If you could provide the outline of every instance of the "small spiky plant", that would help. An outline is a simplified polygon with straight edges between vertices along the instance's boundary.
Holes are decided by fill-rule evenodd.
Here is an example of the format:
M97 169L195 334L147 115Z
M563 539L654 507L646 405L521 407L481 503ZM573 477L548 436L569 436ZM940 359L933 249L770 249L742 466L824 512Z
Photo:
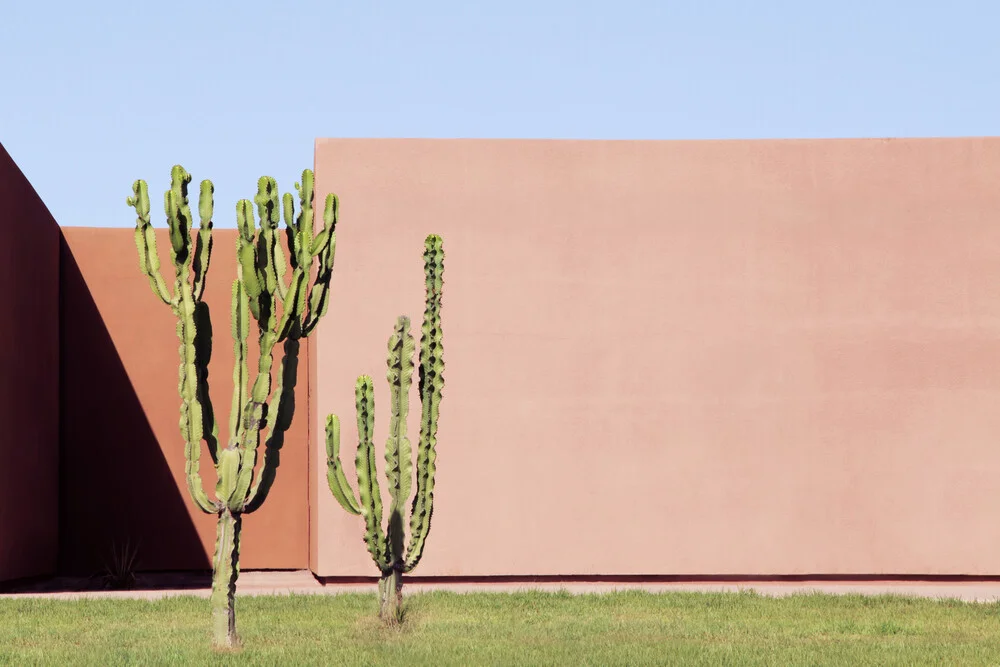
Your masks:
M139 556L139 549L137 544L133 545L129 539L122 544L112 543L110 560L105 561L104 569L101 574L101 579L105 589L116 590L132 590L136 584L136 568Z

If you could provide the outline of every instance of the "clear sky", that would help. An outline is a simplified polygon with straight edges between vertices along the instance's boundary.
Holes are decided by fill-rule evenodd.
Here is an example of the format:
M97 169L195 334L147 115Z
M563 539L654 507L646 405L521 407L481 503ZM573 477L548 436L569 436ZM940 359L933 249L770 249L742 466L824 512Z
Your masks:
M62 225L131 226L135 220L124 202L134 178L146 178L157 197L168 186L170 165L181 163L198 179L216 181L217 226L233 226L235 199L253 196L259 175L275 175L284 192L312 162L315 137L446 137L668 139L1000 135L1000 0L533 0L478 1L208 0L61 2L0 0L0 138Z

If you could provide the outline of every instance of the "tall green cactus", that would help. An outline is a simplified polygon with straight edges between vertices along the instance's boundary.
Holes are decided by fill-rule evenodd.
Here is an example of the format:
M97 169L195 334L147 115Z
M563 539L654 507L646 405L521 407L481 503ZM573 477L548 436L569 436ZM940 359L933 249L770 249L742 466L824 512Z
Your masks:
M171 187L163 196L175 276L172 292L161 274L146 181L136 180L127 202L137 213L135 239L141 268L155 293L176 314L180 349L179 392L181 397L180 428L185 441L187 487L198 509L218 516L211 599L214 643L221 648L238 646L234 606L242 516L259 508L267 498L275 477L284 436L292 421L300 339L307 336L326 312L334 257L338 201L333 194L326 197L323 229L314 236L313 216L314 182L312 171L304 170L301 184L296 184L301 205L296 216L292 194L280 198L274 178L260 177L254 202L238 201L237 276L232 285L231 332L235 350L234 381L227 445L219 447L219 432L209 395L208 366L212 351L212 329L208 305L203 300L212 247L213 185L208 179L201 182L199 203L200 225L192 248L192 220L187 191L191 176L179 165L171 170ZM214 500L205 492L200 475L200 458L204 439L218 476ZM249 385L248 348L251 315L256 320L259 355L254 383ZM286 284L287 269L278 229L283 209L291 274ZM272 389L272 354L279 343L284 345L276 386ZM255 473L261 434L266 426L263 461ZM261 223L258 230L253 209L254 203ZM314 261L318 266L312 279Z
M402 574L412 571L420 561L430 528L433 503L438 415L444 381L444 371L441 313L444 251L441 238L435 234L426 237L424 257L426 285L426 298L419 358L419 392L421 400L421 418L416 460L416 487L410 511L410 546L404 550L404 506L410 495L413 473L411 444L406 433L415 346L408 317L400 316L388 342L387 373L391 394L390 431L385 448L386 474L390 497L388 525L384 532L382 526L383 509L373 441L374 415L373 381L369 376L358 377L355 388L359 443L355 461L359 493L357 498L346 479L339 457L340 423L337 415L329 415L326 424L329 486L333 495L348 512L361 515L365 522L365 544L380 572L380 617L389 624L399 623L402 597Z

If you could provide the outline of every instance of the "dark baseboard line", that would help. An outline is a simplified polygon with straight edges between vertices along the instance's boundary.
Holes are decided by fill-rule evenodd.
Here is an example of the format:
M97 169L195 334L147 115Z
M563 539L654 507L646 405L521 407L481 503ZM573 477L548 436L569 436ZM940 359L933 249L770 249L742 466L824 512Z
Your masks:
M1000 582L1000 575L963 575L893 574L814 574L787 575L734 574L712 575L707 574L665 575L505 575L483 576L432 576L406 575L403 580L412 584L483 584L558 583L657 584L684 583L793 583L814 582L851 584L876 582L881 583L971 583ZM377 583L379 577L326 577L316 576L317 580L325 585Z

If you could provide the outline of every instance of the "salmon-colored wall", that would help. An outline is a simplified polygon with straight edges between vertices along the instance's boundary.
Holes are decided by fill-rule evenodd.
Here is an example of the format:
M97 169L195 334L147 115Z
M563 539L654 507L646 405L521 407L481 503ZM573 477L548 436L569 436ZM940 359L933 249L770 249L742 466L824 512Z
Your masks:
M341 413L348 474L353 476L353 379L362 372L376 376L376 443L384 444L388 416L384 361L386 340L398 313L420 318L422 303L421 241L429 231L444 235L446 252L444 316L446 383L441 413L434 519L423 562L415 574L445 576L623 574L1000 574L1000 139L635 142L631 141L319 140L316 146L317 196L335 189L343 204L331 320L315 339L313 432L319 436L326 413ZM339 510L325 486L325 454L319 437L313 443L312 568L325 576L375 574L361 540L361 521Z
M132 229L64 228L63 319L63 480L61 570L86 574L100 569L114 544L139 544L141 570L208 569L214 548L216 519L197 510L187 493L183 444L178 425L180 400L177 391L179 357L174 315L153 293L139 270ZM245 568L305 568L308 563L308 412L307 347L301 346L296 414L282 450L277 478L265 505L244 520L241 566ZM233 350L229 322L231 283L236 274L235 229L216 230L206 293L212 316L214 339L209 381L222 441L226 436L232 387ZM207 450L203 447L201 472L210 495L214 494L215 476ZM172 286L165 228L157 231L164 274ZM251 360L256 358L256 340L251 340Z
M0 314L0 422L3 426L0 438L0 580L51 574L56 568L58 534L59 349L58 330L59 229L47 209L5 149L0 144Z

